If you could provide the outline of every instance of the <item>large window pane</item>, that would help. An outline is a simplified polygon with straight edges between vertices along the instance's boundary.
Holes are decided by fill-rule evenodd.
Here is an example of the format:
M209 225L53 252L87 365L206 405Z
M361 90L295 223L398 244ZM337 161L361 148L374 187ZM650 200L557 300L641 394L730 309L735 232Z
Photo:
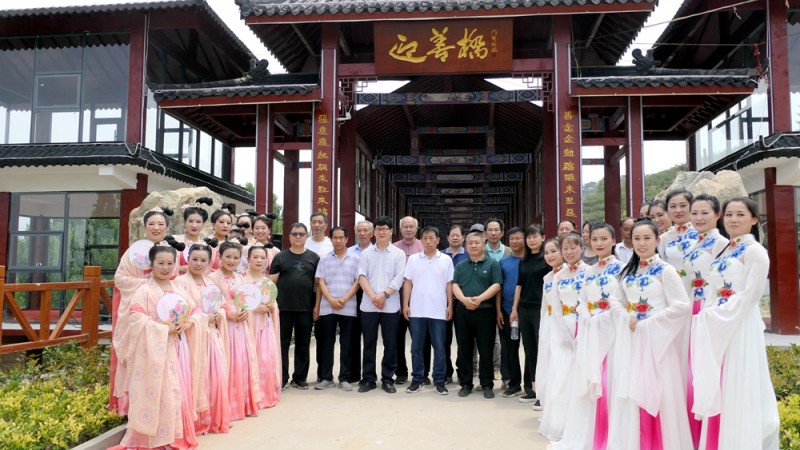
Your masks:
M214 142L214 156L213 175L217 177L222 178L223 144L219 141L215 139Z
M80 115L78 111L62 112L40 111L35 114L34 143L78 142L80 122Z
M203 132L200 132L199 155L199 163L198 168L202 171L209 173L211 172L212 150L212 140L211 136Z
M125 120L127 105L127 95L129 48L127 41L118 45L119 36L114 35L114 45L101 45L110 38L106 35L93 35L88 38L96 40L98 45L93 45L85 47L83 74L82 97L82 104L84 128L88 133L84 133L81 140L85 142L92 141L120 141L124 139L125 129Z
M791 122L793 131L800 131L800 23L797 18L795 23L789 23L787 29L787 37L789 67L791 114L792 120ZM800 11L794 13L795 17L800 16Z
M15 194L11 201L14 207L12 211L12 231L63 231L63 219L65 211L65 198L64 194Z
M0 67L6 69L0 70L0 143L30 143L31 112L33 88L35 52L35 38L19 38L17 39L0 39Z
M51 75L41 75L36 77L35 84L35 104L36 108L75 108L79 107L81 78L80 74L55 74Z
M83 39L79 34L75 36L43 36L39 37L39 47L37 52L36 67L37 73L80 72L82 67Z
M13 236L11 240L11 248L9 265L14 268L25 268L60 269L61 265L61 251L62 237L60 233L58 234L39 234L23 236Z

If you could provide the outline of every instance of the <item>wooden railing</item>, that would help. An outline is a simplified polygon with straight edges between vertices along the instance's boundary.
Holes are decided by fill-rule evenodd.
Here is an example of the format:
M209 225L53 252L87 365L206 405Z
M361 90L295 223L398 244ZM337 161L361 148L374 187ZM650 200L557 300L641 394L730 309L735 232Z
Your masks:
M113 281L101 281L101 266L84 266L84 281L70 282L24 283L5 284L6 268L0 265L0 354L12 353L59 345L71 341L81 342L84 347L96 346L99 338L109 338L112 331L101 331L99 323L100 313L100 301L104 304L108 312L112 311L112 304L107 288L113 286ZM28 340L27 342L3 344L3 327L8 324L5 320L6 306ZM51 323L53 313L51 309L53 292L75 290L75 292L63 312L57 315L57 320L51 330ZM39 309L32 311L22 309L13 294L22 292L39 292ZM80 315L80 331L70 335L63 335L69 320L75 318ZM38 330L33 326L38 318ZM81 311L75 310L80 303Z

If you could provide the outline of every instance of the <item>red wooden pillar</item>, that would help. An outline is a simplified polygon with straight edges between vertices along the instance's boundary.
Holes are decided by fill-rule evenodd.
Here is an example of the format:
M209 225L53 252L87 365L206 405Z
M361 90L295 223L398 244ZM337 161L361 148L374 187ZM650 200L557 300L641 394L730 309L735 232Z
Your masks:
M322 102L315 104L313 119L314 123L313 133L312 180L312 210L321 212L329 218L329 223L336 224L334 202L336 188L334 181L336 155L338 108L338 92L337 61L339 37L339 23L322 23L321 45L322 49L320 73Z
M120 218L119 237L119 253L120 258L128 248L130 244L129 239L129 235L130 229L129 224L131 211L141 205L142 201L146 198L148 190L148 176L138 172L136 189L124 189L121 193Z
M146 16L142 14L134 20L130 30L130 48L128 88L127 96L128 100L127 105L125 140L134 143L142 143L144 139L144 130L145 122L144 118L145 96L145 69L146 65L145 58L147 47L147 38Z
M283 206L284 230L284 249L289 248L287 234L290 230L291 224L298 222L299 214L299 153L296 151L286 151L284 154L289 163L284 166L284 202Z
M769 67L769 103L771 112L770 133L792 130L791 115L790 94L789 86L790 82L789 77L788 49L787 40L787 4L782 0L767 0L767 23L769 38L767 43Z
M626 120L626 125L627 141L626 152L627 172L626 176L627 184L627 215L634 217L638 217L639 207L644 201L643 135L642 112L642 102L641 97L628 97Z
M274 183L275 157L276 151L272 142L269 142L267 149L269 171L267 175L269 181L267 183L267 202L266 209L262 212L273 212ZM270 122L270 130L273 126L273 122Z
M260 213L267 211L268 206L271 202L271 194L268 186L272 181L272 160L270 157L269 150L272 139L272 118L271 105L267 104L262 104L257 106L256 119L256 180L255 184L256 192L256 199L255 210Z
M579 100L570 96L571 70L571 57L570 53L571 35L571 20L569 16L553 16L554 65L555 69L554 80L555 119L556 127L554 134L558 168L558 212L559 220L570 220L578 224L581 220L582 212L581 180L581 145L580 104Z
M542 179L536 179L536 184L533 190L542 189L544 194L541 197L543 200L542 210L543 214L543 223L546 235L551 236L555 236L557 231L557 226L559 221L557 197L558 199L558 179L554 176L543 176ZM542 116L543 120L542 135L542 174L558 174L558 164L555 143L555 120L554 113L548 111L544 107ZM531 194L535 195L535 192L526 192L526 194Z
M350 119L342 125L341 130L339 150L339 156L341 172L339 198L340 214L339 225L345 228L350 236L348 240L348 245L355 244L355 237L353 231L355 227L356 197L356 158L357 154L356 141L356 132L354 119Z
M765 168L765 188L768 226L767 230L768 242L768 250L771 262L769 270L771 323L770 328L772 332L780 334L798 334L798 326L800 326L800 312L798 286L798 257L796 241L796 218L794 209L785 205L795 205L795 196L794 185L776 185L776 168Z
M619 225L621 217L621 196L619 160L616 158L620 147L614 146L606 146L604 149L604 191L605 221L611 225L615 229L617 240L621 240Z
M11 201L10 203L11 193L9 192L0 192L0 266L7 266L8 245L9 239L10 223Z

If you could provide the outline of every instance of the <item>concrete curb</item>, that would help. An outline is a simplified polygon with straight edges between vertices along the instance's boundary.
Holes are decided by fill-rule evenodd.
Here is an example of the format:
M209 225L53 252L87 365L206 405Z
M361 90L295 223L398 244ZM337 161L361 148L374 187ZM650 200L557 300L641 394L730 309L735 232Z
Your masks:
M75 447L71 450L105 450L112 446L119 444L126 430L127 424L123 424Z

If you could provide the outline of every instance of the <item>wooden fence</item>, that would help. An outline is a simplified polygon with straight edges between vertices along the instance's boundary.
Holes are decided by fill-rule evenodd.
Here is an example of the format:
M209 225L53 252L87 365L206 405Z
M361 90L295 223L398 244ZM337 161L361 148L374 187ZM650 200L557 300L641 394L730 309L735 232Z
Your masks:
M111 331L101 331L99 323L101 301L109 312L113 309L107 287L113 287L113 280L101 281L101 266L85 266L83 281L69 282L23 283L5 284L6 268L0 265L0 354L12 353L59 345L72 341L80 341L85 348L96 346L99 338L111 338ZM23 335L27 337L27 342L7 344L3 343L3 327L14 322L5 322L6 306L19 325ZM38 310L23 310L17 301L14 294L24 292L40 292ZM75 290L63 313L58 314L58 310L51 310L53 292ZM80 330L72 333L63 334L70 319L80 319ZM80 304L81 310L76 309Z

